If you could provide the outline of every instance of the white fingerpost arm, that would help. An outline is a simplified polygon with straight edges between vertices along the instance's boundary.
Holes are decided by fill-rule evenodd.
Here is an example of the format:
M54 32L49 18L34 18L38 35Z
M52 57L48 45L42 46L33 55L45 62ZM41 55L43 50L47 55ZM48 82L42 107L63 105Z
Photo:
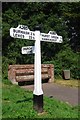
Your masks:
M41 53L40 40L40 32L41 31L37 30L35 32L35 58L34 71L35 69L34 74L34 89L33 94L38 95L42 95L43 94L42 87L41 74Z

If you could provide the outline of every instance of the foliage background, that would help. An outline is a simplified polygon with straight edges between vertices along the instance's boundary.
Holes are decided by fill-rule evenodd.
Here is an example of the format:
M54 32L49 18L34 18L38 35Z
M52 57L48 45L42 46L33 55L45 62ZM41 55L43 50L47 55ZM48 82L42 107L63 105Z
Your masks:
M11 38L9 33L9 29L12 27L17 27L19 23L20 24L23 24L28 26L30 30L34 30L34 28L36 25L40 25L41 27L41 32L48 33L50 30L58 32L57 33L57 34L62 36L63 38L63 42L62 44L58 44L45 42L41 42L41 49L42 63L50 63L54 64L55 70L55 76L61 77L62 75L62 70L65 69L70 69L72 78L79 79L80 73L79 55L80 53L80 13L80 2L72 2L70 3L66 2L60 3L62 2L27 2L29 3L25 2L19 3L20 2L15 3L15 2L12 3L8 2L4 2L6 3L2 3L2 48L2 53L3 57L2 62L3 71L2 69L3 77L7 78L7 72L9 63L10 64L30 64L34 63L34 55L22 55L21 52L21 47L30 45L34 45L34 41L17 39Z

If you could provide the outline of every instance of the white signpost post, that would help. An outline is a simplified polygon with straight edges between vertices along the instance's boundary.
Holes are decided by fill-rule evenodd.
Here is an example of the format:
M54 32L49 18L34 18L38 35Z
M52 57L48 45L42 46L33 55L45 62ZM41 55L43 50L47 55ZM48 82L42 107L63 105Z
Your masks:
M35 52L32 51L34 51L34 47L32 46L22 47L22 54L28 54L35 53L35 57L34 70L34 84L33 99L33 105L34 109L38 111L39 112L43 112L43 92L42 87L41 72L41 48L40 43L41 41L50 42L58 43L62 43L63 39L62 41L62 36L58 36L54 31L49 31L49 33L48 34L44 33L40 33L40 30L38 25L35 29L35 31L30 31L27 26L23 25L20 25L16 28L11 28L10 31L10 36L14 38L26 39L30 40L34 40L35 42Z

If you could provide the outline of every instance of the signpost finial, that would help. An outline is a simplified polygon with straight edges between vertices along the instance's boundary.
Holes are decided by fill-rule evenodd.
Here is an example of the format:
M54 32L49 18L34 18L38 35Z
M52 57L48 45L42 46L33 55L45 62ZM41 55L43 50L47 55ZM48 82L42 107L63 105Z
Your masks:
M34 29L36 31L37 30L41 31L41 26L40 25L36 25Z

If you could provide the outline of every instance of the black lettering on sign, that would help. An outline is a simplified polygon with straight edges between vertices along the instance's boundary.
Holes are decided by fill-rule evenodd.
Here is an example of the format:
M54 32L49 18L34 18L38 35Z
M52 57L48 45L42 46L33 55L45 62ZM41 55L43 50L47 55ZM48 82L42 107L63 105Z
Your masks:
M32 35L32 32L29 34Z
M29 34L29 32L24 33L27 34Z
M41 34L43 38L44 37L48 37L49 39L50 35L46 34Z
M23 40L24 36L25 35L20 34L16 35L19 37L17 38L22 38Z
M34 40L35 40L35 37L31 38Z
M29 39L32 39L32 36L29 36Z
M19 28L21 29L28 30L28 27L24 25L20 25Z
M26 50L31 51L32 49L32 47L24 47L23 50Z
M24 39L24 35L21 34L17 34L13 33L13 37L15 38L19 38Z
M35 33L33 33L33 36L35 36Z
M23 34L25 34L25 31L19 31Z
M58 38L57 36L51 36L51 38L59 39Z
M14 28L13 30L14 34L16 31Z
M17 38L17 34L14 34L13 32L13 37L16 38Z
M28 50L28 48L23 48L23 50Z

